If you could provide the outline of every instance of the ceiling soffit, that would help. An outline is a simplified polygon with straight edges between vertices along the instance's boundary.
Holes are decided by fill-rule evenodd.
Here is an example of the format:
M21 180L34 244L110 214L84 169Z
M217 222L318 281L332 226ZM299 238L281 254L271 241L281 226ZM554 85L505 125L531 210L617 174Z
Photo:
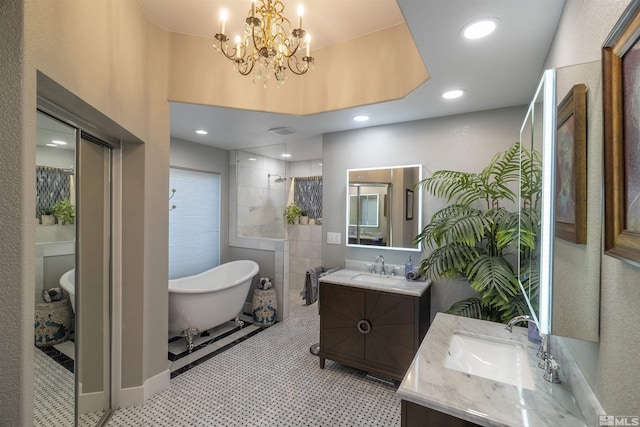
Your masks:
M426 81L429 75L405 23L394 26L321 49L312 51L316 61L315 69L303 76L290 75L283 87L278 87L273 77L264 89L262 80L252 82L253 76L241 76L234 70L231 62L213 48L211 39L181 34L171 33L169 101L287 114L303 115L320 113L403 98Z

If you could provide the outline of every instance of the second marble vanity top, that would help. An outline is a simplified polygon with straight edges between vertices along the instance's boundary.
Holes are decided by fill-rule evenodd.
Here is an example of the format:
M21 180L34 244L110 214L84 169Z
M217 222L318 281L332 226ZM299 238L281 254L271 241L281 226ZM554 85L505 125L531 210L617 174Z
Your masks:
M383 276L354 269L347 268L339 270L326 276L322 276L319 280L323 282L356 287L372 290L378 290L393 293L415 296L421 296L431 283L429 280L425 281L420 280L416 281L405 280L404 276Z
M398 395L401 399L484 426L515 426L532 427L565 426L587 426L574 398L566 384L552 384L542 379L543 371L537 366L538 360L536 355L539 345L527 341L527 328L513 327L513 333L506 332L504 324L438 313L434 320L398 390ZM526 352L533 378L533 389L517 386L469 374L444 367L452 336L460 331L491 337L504 341L508 340L526 345Z

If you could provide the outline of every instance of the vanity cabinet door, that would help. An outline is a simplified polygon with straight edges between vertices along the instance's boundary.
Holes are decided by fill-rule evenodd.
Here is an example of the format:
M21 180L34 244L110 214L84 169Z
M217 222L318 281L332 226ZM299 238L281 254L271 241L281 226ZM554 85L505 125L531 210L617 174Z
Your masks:
M319 300L320 308L320 347L319 351L320 367L324 368L325 360L328 359L397 380L402 380L429 326L430 288L420 297L320 282Z
M396 372L402 377L412 362L416 349L419 344L416 328L416 298L407 296L372 291L366 294L365 305L365 317L371 324L371 331L365 335L365 360L381 365L386 368Z
M339 355L355 359L364 359L364 335L360 333L357 327L358 322L365 317L365 292L360 289L323 284L320 287L320 334L321 352L330 355ZM324 363L324 359L321 355L321 367Z

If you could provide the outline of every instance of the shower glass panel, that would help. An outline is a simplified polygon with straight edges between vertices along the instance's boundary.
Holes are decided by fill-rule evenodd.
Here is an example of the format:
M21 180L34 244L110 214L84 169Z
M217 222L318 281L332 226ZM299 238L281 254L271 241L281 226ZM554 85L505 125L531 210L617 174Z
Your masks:
M286 179L286 162L282 159L282 155L285 151L285 144L256 148L237 152L235 165L236 169L235 177L237 185L237 236L245 238L261 238L284 239L285 235L284 211L286 202L286 196L290 181Z

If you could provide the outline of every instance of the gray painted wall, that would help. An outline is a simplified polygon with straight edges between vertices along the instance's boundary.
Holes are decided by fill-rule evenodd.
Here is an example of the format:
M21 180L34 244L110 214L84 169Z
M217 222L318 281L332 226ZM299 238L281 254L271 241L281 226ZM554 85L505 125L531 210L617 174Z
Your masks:
M587 256L601 258L600 291L600 343L594 343L569 339L564 339L581 369L607 413L613 415L640 415L640 365L636 357L640 352L640 283L640 268L602 254L598 245L589 245ZM630 0L567 0L555 37L550 48L545 68L557 68L601 59L601 46ZM594 138L588 141L589 153L602 153L602 138ZM588 185L588 200L601 200L601 185ZM601 235L601 228L597 221L588 220L588 234ZM558 253L556 258L571 259L568 255ZM589 170L590 176L598 171ZM598 182L603 183L601 175ZM589 177L590 184L593 176Z
M521 106L425 120L415 121L329 134L325 135L323 141L323 226L322 261L324 265L343 266L345 259L373 262L378 254L382 253L388 264L404 264L411 255L415 266L424 255L417 252L389 250L384 252L377 248L353 248L345 246L346 170L353 168L379 167L416 164L422 164L424 178L439 169L449 169L479 172L497 152L504 151L515 141L519 139L519 133L526 111L525 107ZM432 287L432 317L438 311L446 310L452 303L472 294L467 282L435 281ZM423 202L423 226L436 211L444 206L443 201L424 194ZM326 243L326 232L341 232L342 245L330 245Z

